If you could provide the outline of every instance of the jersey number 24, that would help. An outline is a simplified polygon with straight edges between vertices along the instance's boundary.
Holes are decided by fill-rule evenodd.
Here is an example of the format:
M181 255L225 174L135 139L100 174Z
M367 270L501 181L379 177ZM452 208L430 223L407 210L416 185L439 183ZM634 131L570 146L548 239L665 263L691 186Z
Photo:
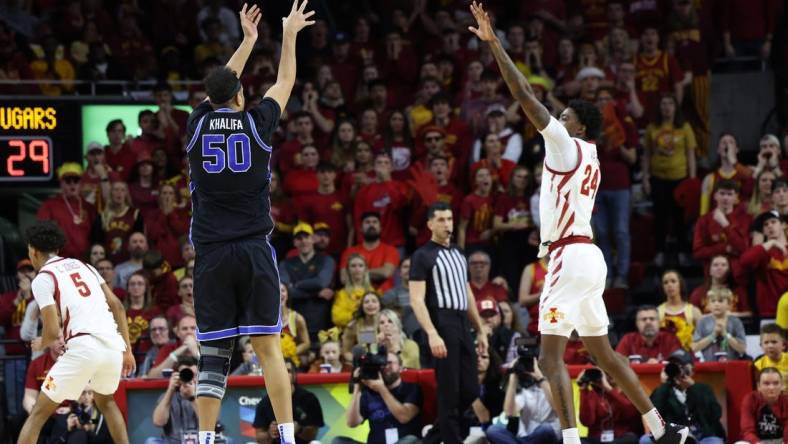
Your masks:
M204 134L202 137L202 156L206 159L202 163L203 168L207 173L214 174L220 173L227 168L234 173L238 173L248 171L251 166L251 150L249 137L244 133L233 133L225 139L225 134Z
M591 167L593 165L587 165L584 172L584 176L583 180L581 184L580 192L582 195L589 196L593 199L595 196L598 189L600 173L599 174L599 169Z

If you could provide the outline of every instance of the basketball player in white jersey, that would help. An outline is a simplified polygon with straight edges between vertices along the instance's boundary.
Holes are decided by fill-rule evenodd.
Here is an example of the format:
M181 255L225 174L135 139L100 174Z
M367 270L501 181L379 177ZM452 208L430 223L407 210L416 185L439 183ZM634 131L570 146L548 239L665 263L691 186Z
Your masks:
M656 443L676 443L695 442L687 427L665 423L644 392L636 375L629 366L627 360L612 349L607 338L608 319L602 296L607 272L602 253L592 242L591 216L600 179L599 163L595 146L592 142L601 128L601 114L592 103L573 99L557 121L536 98L527 80L508 56L494 33L489 17L480 4L474 2L470 8L479 28L468 27L470 31L490 45L506 84L528 118L544 137L546 153L540 193L541 243L539 258L549 254L548 272L540 299L539 330L542 336L539 364L550 384L555 409L560 419L564 444L580 444L573 403L571 383L563 358L565 347L572 330L576 330L599 367L614 378L618 385L641 413Z
M122 374L127 375L134 371L135 363L129 342L125 309L93 267L75 259L59 257L57 253L66 242L63 233L53 221L43 221L32 226L26 231L29 257L38 274L32 283L33 295L40 308L43 325L42 346L51 345L62 333L66 343L66 350L49 371L42 385L39 396L21 431L18 442L22 444L36 444L42 427L64 400L77 400L88 382L93 389L95 402L106 419L113 441L118 444L128 444L128 436L123 416L113 398Z

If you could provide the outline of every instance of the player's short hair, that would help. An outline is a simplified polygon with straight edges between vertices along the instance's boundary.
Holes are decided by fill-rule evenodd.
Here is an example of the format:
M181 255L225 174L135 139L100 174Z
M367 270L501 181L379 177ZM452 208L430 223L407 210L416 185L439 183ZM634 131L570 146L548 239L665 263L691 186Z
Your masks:
M125 133L126 127L122 120L120 119L114 119L109 122L108 123L106 127L106 132L107 132L111 131L114 126L120 124L123 128Z
M66 244L65 236L63 232L56 223L50 220L40 221L27 228L26 233L27 243L35 249L43 253L56 253Z
M451 207L447 202L437 201L432 204L428 207L427 214L428 221L434 217L436 212L441 211L452 211Z
M590 102L580 99L574 99L569 102L568 107L572 109L577 116L580 123L586 127L586 139L593 140L598 137L602 123L602 117L600 112L596 105Z
M740 189L740 185L737 181L729 179L721 179L716 182L714 186L713 193L715 193L720 190L730 190L738 193Z
M207 96L210 98L210 102L216 105L224 104L230 101L238 92L240 84L239 80L235 71L225 66L220 66L210 71L203 81L206 91Z
M775 323L769 323L762 326L760 333L761 337L766 334L778 334L782 339L784 336L783 329Z

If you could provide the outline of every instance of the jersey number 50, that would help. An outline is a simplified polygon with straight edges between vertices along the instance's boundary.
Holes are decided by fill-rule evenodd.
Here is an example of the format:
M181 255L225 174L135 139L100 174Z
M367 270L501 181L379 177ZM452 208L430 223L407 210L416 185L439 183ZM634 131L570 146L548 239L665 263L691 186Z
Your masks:
M598 189L599 175L600 177L599 170L594 168L590 165L587 165L584 172L584 178L581 184L580 192L582 195L589 196L593 199Z
M226 168L235 173L245 172L249 170L251 166L251 150L249 137L244 133L234 133L225 139L225 135L221 134L204 134L202 137L202 156L207 159L202 162L202 166L207 173L216 174L221 173Z

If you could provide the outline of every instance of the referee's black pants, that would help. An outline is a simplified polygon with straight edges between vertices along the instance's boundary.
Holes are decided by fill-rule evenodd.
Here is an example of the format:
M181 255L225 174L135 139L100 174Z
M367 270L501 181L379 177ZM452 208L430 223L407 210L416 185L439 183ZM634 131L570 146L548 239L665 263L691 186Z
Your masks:
M477 358L474 341L470 333L470 324L466 311L446 309L437 310L435 326L447 349L447 357L443 359L434 359L437 384L437 398L438 426L442 440L444 444L458 444L464 441L461 431L460 421L462 416L479 394L479 389L477 371Z

